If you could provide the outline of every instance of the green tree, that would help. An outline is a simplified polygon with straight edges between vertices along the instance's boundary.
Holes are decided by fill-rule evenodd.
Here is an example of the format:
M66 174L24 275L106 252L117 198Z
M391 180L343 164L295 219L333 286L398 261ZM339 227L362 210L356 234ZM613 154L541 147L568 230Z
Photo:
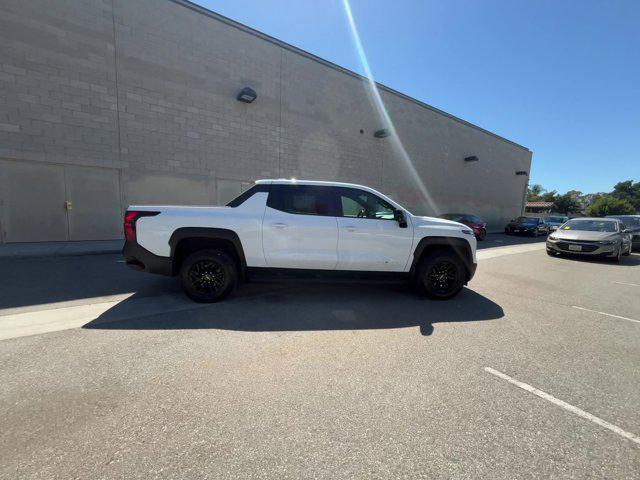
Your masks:
M582 195L581 198L582 209L585 210L591 205L598 199L602 196L607 194L603 192L598 192L600 193L593 193Z
M554 201L554 208L557 212L562 213L566 215L574 213L580 212L582 206L581 201L581 192L573 190L561 195L557 196Z
M527 188L527 201L533 202L537 201L541 201L541 196L546 190L539 184L535 184Z
M633 180L627 180L616 184L612 193L611 194L615 197L622 200L626 200L634 206L635 210L640 210L640 182L635 182L635 184Z
M549 202L554 202L558 196L557 191L553 190L551 191L547 191L543 193L540 197L540 201Z
M591 205L587 209L587 215L592 216L621 215L635 213L635 209L632 203L627 200L618 198L612 194L607 194L600 197Z

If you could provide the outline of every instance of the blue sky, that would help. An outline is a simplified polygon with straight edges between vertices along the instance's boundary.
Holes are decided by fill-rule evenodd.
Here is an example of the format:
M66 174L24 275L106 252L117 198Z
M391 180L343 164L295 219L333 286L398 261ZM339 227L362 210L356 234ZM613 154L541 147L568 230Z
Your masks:
M530 182L563 192L572 188L587 192L609 191L617 181L628 179L640 181L640 35L637 29L640 22L640 1L620 1L404 0L351 0L351 7L374 77L380 82L530 148L534 154ZM364 73L355 49L341 0L196 0L203 6L347 68Z

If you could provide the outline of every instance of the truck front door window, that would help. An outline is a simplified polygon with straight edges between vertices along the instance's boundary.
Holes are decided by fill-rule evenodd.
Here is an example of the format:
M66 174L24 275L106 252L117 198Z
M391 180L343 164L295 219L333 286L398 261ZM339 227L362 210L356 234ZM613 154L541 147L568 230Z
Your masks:
M395 210L389 203L366 191L348 188L341 188L339 191L339 203L342 209L341 216L345 217L349 217L390 220L395 220L394 214Z

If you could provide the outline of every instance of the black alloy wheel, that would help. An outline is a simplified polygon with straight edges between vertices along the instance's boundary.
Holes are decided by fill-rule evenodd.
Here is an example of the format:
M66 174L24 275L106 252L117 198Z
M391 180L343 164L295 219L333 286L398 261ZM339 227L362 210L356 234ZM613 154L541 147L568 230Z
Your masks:
M418 274L428 297L435 299L448 299L457 295L464 285L466 272L464 266L458 257L454 253L447 251L436 251L424 259L421 263Z
M197 302L207 303L219 301L228 295L235 287L238 277L238 269L233 259L225 252L211 249L197 251L187 257L181 265L180 274L180 280L184 292L188 297Z
M428 273L428 280L434 292L441 295L450 293L455 284L457 275L456 266L454 263L448 260L441 260L434 265Z
M225 271L221 264L215 261L208 259L203 259L191 265L188 274L194 290L198 293L203 295L216 294L223 287L225 279Z

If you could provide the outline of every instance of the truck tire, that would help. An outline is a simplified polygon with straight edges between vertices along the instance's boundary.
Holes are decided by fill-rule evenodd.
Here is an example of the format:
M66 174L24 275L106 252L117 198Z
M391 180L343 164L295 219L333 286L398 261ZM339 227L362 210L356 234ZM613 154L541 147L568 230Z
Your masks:
M418 279L424 288L427 296L432 299L443 300L452 298L458 294L464 285L466 272L463 264L457 256L452 252L441 250L427 255L421 262L418 271Z
M238 278L238 269L233 259L223 251L212 249L198 250L187 257L182 263L179 276L184 293L193 300L200 303L210 303L219 301L229 295L236 285Z

